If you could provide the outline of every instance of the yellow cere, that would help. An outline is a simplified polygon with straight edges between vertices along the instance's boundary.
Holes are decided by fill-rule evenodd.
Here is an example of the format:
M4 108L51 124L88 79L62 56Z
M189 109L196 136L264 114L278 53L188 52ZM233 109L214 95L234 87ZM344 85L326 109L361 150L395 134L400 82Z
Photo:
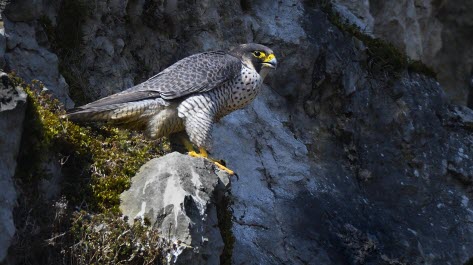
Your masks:
M275 58L275 55L273 54L269 54L268 57L267 55L264 61L264 62L268 62ZM263 52L262 54L264 54Z

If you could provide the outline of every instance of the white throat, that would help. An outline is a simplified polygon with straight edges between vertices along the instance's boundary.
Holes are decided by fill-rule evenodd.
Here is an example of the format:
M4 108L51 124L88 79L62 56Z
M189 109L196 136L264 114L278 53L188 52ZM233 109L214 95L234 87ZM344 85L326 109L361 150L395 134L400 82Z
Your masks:
M264 80L264 79L267 75L272 69L268 67L262 67L259 73L262 79Z

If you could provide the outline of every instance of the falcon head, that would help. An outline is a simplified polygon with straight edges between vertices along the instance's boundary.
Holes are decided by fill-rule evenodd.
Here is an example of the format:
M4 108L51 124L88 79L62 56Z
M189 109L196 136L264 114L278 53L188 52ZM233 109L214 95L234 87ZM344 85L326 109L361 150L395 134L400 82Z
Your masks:
M246 66L254 69L264 78L270 70L276 69L277 65L277 61L275 55L271 49L261 44L250 43L248 44L242 44L235 47L230 50L230 54L240 59Z

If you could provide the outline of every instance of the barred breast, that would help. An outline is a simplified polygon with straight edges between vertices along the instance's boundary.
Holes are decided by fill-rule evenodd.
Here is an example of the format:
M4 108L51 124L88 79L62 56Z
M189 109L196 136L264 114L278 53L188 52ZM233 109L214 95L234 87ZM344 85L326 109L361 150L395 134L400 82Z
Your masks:
M219 87L207 92L193 95L182 101L177 108L178 116L184 120L185 127L191 141L199 146L210 147L211 137L211 132L212 124L231 112L246 106L255 98L260 90L262 82L261 76L253 69L243 66L241 72L241 74L233 79L223 84Z

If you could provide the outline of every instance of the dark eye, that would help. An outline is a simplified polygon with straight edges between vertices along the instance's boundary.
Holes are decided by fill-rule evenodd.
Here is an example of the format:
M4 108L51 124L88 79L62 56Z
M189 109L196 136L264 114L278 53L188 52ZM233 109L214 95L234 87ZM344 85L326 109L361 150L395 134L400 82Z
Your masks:
M257 57L258 57L262 54L260 53L262 52L256 51L252 53Z

